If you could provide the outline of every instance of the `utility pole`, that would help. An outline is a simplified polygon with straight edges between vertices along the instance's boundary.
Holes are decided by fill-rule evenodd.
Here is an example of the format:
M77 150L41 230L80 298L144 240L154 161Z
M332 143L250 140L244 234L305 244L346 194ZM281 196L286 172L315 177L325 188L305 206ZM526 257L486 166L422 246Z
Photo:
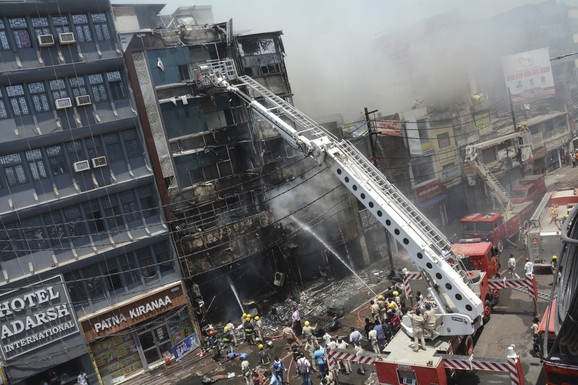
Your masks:
M376 152L374 138L377 134L373 131L369 115L374 113L379 110L368 111L368 107L365 107L364 110L367 127L370 144L371 156L372 162L379 170ZM395 277L395 270L391 248L391 237L389 232L384 226L385 235L387 250L388 255L390 264L390 270L389 279Z

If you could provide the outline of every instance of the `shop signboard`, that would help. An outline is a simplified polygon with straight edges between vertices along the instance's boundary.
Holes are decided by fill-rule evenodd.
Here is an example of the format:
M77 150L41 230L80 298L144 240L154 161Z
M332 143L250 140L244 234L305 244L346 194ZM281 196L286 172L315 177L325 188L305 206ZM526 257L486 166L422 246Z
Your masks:
M436 196L442 193L442 185L440 179L433 180L434 181L420 185L415 188L416 195L419 202L423 202Z
M172 349L174 356L177 361L196 349L199 345L196 335L196 333L193 333L172 347Z
M79 332L76 316L71 304L67 289L62 276L58 275L40 282L11 291L0 295L0 344L3 358L7 360L23 355L41 347Z
M178 282L157 290L149 294L140 296L131 301L128 301L109 310L81 318L81 326L86 340L89 341L109 335L156 316L170 310L186 304L186 298L180 282Z
M541 98L552 97L556 95L548 47L524 52L513 55L503 57L503 68L507 87L510 93L511 99L513 103L527 103Z

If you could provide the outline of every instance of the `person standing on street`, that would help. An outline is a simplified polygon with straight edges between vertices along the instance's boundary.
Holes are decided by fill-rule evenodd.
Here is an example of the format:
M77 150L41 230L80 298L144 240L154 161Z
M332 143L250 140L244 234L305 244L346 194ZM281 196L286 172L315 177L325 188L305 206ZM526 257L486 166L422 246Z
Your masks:
M292 314L292 326L296 336L301 336L302 332L302 328L300 315L299 310L295 307Z
M81 368L77 377L77 384L80 385L88 385L87 375L82 368Z
M344 368L346 372L345 374L348 375L351 373L352 367L351 369L351 364L349 360L341 360L341 363ZM340 349L347 349L348 345L347 342L340 338L338 338L337 341L337 348Z
M247 343L250 345L254 345L256 344L255 337L255 329L249 317L247 317L245 322L244 325L243 325Z
M380 309L379 305L372 300L370 302L371 306L371 310L372 318L373 321L379 321Z
M310 356L311 361L312 365L312 371L315 371L315 365L314 354L319 348L319 346L316 339L310 336L311 337L307 337L307 341L304 346L304 349Z
M533 275L533 271L534 265L527 256L525 259L526 262L524 266L525 275Z
M368 335L368 339L371 345L373 352L377 354L380 354L381 352L379 348L378 341L378 334L374 327L373 329L369 331Z
M323 380L327 374L328 370L327 369L327 363L325 359L325 351L323 348L319 347L319 349L314 352L314 359L316 360L320 375L321 380Z
M355 344L359 343L362 338L362 336L360 332L356 330L354 329L356 328L351 327L350 330L349 341L351 344Z
M412 310L408 311L407 315L411 318L413 332L414 342L414 346L413 351L416 352L419 350L419 341L420 341L424 350L426 350L426 347L424 337L424 317L423 317L420 309L419 308L414 311Z
M240 356L241 361L242 359L241 366L241 372L244 379L246 385L251 385L252 380L251 376L251 372L250 365L247 359L247 354L243 352Z
M301 352L296 364L299 374L301 374L302 375L303 385L312 385L310 375L311 364L310 363L307 359L302 352Z
M309 321L305 321L304 326L302 329L302 335L306 338L311 337L313 336L313 332L317 327L318 326L316 323L314 327L310 326L310 322Z
M263 334L262 325L262 321L259 316L255 316L254 321L255 319L255 326L258 340L261 342L263 341Z
M280 385L284 383L283 378L284 378L283 374L284 370L286 373L287 369L284 364L280 359L279 356L275 356L275 359L273 363L273 369L278 379Z
M511 278L519 278L518 274L515 272L516 266L516 260L513 254L510 254L510 258L508 260L508 266L509 274Z
M235 347L236 345L237 347L238 343L237 337L235 331L235 327L231 320L228 320L228 322L226 326L231 334L233 338L234 344Z
M300 347L301 347L301 343L297 337L292 327L291 323L288 323L287 325L282 331L283 336L287 344L288 349L290 350L292 345L296 344Z

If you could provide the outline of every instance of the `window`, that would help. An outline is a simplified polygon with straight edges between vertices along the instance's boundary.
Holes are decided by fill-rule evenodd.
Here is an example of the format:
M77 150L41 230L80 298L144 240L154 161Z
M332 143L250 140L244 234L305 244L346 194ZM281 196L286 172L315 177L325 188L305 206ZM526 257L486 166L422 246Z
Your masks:
M4 22L0 18L0 50L9 50L10 46L8 40Z
M51 32L49 28L48 19L47 17L37 17L35 18L31 18L32 26L34 30L34 32L36 36L40 35L44 35L51 34Z
M108 291L111 292L122 289L123 287L121 278L121 274L117 268L108 267L107 271L106 278L108 286ZM112 261L112 262L115 266L116 264L116 260ZM108 262L109 265L111 262Z
M93 74L89 75L88 74L89 84L90 82L93 98L95 103L107 100L107 95L105 89L103 77L101 74Z
M46 150L51 171L54 176L63 174L67 171L68 167L67 167L63 149L61 145L52 146L47 148Z
M88 94L87 90L85 86L85 79L82 77L73 77L69 79L70 86L74 97Z
M75 162L86 159L86 157L83 150L82 145L80 142L70 142L66 143L66 149L69 155L70 161L74 163Z
M420 139L424 140L425 139L429 139L428 123L427 120L417 120L418 134Z
M33 217L21 221L21 226L24 232L24 238L27 244L30 253L32 253L48 248L49 244L47 241L45 232L44 232L41 220L41 217Z
M45 225L45 229L47 233L53 249L57 252L61 251L65 249L64 241L67 237L65 232L64 223L60 211L53 211L55 212L50 212L43 215Z
M63 210L68 230L71 237L76 237L81 236L86 234L86 229L82 220L81 211L79 206L73 206L66 208Z
M94 137L96 138L86 140L86 145L88 153L88 157L91 158L99 157L104 155L104 153L101 142L100 137Z
M136 202L135 195L133 191L124 191L119 194L122 207L123 214L125 219L126 219L126 223L130 223L134 221L139 220L140 216L140 213Z
M162 273L173 270L173 266L170 255L167 243L163 242L158 244L153 245L153 250L158 264L161 272Z
M44 82L36 82L28 84L29 91L31 95L32 100L35 112L39 113L42 112L46 112L50 110L48 99L46 92Z
M103 275L99 268L99 264L94 264L88 266L82 270L88 289L89 298L92 300L98 299L104 297L104 290Z
M0 88L0 119L8 118L8 115L5 103L3 96L2 90Z
M192 79L191 78L189 70L189 66L185 64L186 65L179 65L178 67L180 78L183 81L188 80Z
M118 227L123 224L122 217L119 207L118 201L116 196L109 196L111 197L106 197L102 199L102 204L104 211L104 216L109 229L114 229Z
M45 178L48 176L45 167L41 152L38 148L34 150L31 150L26 152L25 154L33 180L37 180Z
M106 149L107 159L110 163L124 160L124 155L120 141L118 133L110 133L112 134L107 134L103 137Z
M98 202L87 202L83 204L84 212L88 222L90 233L98 233L106 230L103 218Z
M8 229L0 230L0 261L5 262L17 258L22 251L21 244L18 240L23 238L17 230Z
M50 89L55 100L56 99L64 98L68 97L64 80L60 79L55 79L57 80L51 80L49 83Z
M81 308L85 305L88 298L85 286L85 280L81 277L79 269L68 273L67 272L64 276L70 296L75 308Z
M154 261L148 248L139 250L136 254L141 269L141 273L144 278L149 278L155 276L157 273L157 269Z
M3 167L7 182L9 186L14 186L22 184L27 182L27 180L21 158L20 154L16 153L16 154L5 155L0 157L0 165Z
M119 71L114 71L106 73L108 83L110 88L111 94L112 99L115 100L126 99L126 96L122 81L121 76Z
M67 17L63 16L52 16L52 22L54 26L55 30L57 34L69 32L71 32L69 27L68 25L68 21Z
M450 144L449 133L445 132L447 133L444 133L437 135L438 144L439 148L444 148L449 146Z
M75 32L77 42L89 42L93 40L91 32L88 23L88 17L84 14L79 14L77 15L72 15L72 21L75 27Z
M15 116L21 116L30 114L24 92L24 87L21 85L16 85L14 86L7 86L6 91L9 98L12 109Z
M105 41L111 40L109 29L107 24L106 15L102 13L97 14L92 14L91 17L94 26L96 37L98 41Z
M26 18L9 18L9 25L12 30L13 35L17 48L32 48L30 36L27 25Z
M141 157L143 154L143 150L140 146L140 144L138 140L137 135L135 130L127 130L121 132L122 141L124 145L128 159L129 158Z
M143 216L148 217L157 214L157 209L155 199L152 188L149 186L144 186L137 189L138 194L141 207L143 211Z

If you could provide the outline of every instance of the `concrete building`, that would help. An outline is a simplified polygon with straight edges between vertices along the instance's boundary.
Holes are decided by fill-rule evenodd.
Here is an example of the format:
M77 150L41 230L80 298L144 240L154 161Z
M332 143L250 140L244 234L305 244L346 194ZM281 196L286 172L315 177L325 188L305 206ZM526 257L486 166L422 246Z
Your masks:
M115 9L118 25L129 25L129 30L120 30L131 79L159 186L170 217L173 236L189 287L201 289L192 294L197 311L202 312L210 304L213 317L237 320L242 311L235 295L242 301L251 299L245 310L275 298L284 299L297 285L325 274L334 264L337 275L348 270L335 257L295 221L308 222L316 218L326 235L325 240L342 253L347 246L354 257L351 263L362 265L380 253L367 251L369 242L357 235L361 226L355 200L335 179L323 180L313 162L287 145L274 128L254 115L244 103L221 88L214 87L197 69L199 65L210 65L226 74L248 75L291 104L292 93L284 60L285 52L280 31L235 35L232 20L216 24L196 23L195 9L178 9L171 17L180 20L145 24L138 5L131 11L123 4L121 18ZM205 20L211 17L203 10Z
M0 141L0 311L2 368L10 384L37 384L53 373L64 383L74 383L81 367L89 374L89 381L112 384L163 360L172 346L193 332L180 273L155 184L155 180L129 87L128 79L109 1L4 1L0 18L0 121L3 129Z

